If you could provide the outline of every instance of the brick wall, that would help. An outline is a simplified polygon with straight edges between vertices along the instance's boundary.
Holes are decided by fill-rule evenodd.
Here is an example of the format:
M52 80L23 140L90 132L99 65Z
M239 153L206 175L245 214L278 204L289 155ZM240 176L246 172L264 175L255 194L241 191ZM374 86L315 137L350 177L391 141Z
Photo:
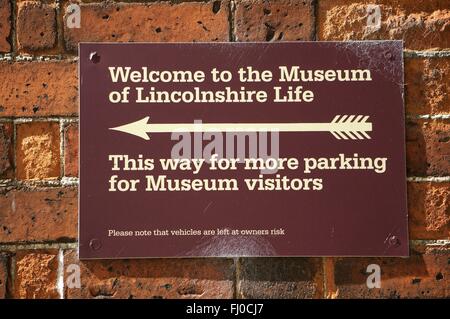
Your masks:
M275 0L174 1L170 2L148 1L101 2L90 0L81 2L81 29L68 29L66 7L72 2L65 0L27 1L19 0L0 0L0 298L140 298L246 298L257 297L308 298L389 297L450 297L450 279L450 209L450 103L449 99L450 65L450 0ZM77 82L77 42L83 41L221 41L347 40L404 39L405 59L408 194L411 258L300 258L166 259L80 262L77 257L77 155L78 151ZM369 290L366 286L366 266L372 263L380 264L382 272L382 288ZM382 21L378 28L365 28L372 5L379 5ZM71 288L72 265L79 265L81 273L81 288Z

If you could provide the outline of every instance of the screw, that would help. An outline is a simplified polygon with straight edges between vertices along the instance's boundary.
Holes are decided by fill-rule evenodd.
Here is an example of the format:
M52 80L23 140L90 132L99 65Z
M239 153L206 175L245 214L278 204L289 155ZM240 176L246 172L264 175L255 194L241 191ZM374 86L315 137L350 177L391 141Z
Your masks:
M100 240L95 238L91 240L89 244L90 248L95 251L95 250L99 250L100 249L102 245Z
M100 57L97 52L91 52L89 56L90 61L91 61L95 64L99 62L100 62Z
M389 245L394 246L399 246L400 244L400 240L395 236L390 236L388 241Z

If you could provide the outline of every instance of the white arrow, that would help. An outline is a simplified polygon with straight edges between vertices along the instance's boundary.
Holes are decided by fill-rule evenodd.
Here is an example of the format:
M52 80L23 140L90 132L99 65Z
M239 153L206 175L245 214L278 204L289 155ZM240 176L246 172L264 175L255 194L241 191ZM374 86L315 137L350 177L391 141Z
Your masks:
M371 139L367 132L372 131L372 123L366 121L370 116L357 115L337 115L331 122L323 123L173 123L159 124L161 123L149 124L149 116L140 120L120 126L109 129L127 133L149 140L148 133L196 132L329 132L338 139Z

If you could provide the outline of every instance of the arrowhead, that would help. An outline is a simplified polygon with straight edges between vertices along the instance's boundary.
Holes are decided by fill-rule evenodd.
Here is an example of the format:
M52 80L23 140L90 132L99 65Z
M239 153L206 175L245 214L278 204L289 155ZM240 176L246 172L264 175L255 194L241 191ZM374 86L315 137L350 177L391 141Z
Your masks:
M131 123L116 127L112 128L109 129L123 132L137 136L142 138L145 140L149 140L149 137L147 133L147 127L149 126L148 122L149 118L148 116L140 120Z

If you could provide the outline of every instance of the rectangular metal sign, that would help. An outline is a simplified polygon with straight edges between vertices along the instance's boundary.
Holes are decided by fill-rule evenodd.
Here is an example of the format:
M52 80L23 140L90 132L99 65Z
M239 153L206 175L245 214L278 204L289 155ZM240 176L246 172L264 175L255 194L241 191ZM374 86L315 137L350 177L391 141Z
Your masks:
M116 43L82 43L79 50L80 84L80 132L79 245L80 259L214 256L408 256L403 89L403 49L401 41L369 41L362 42L212 43Z

